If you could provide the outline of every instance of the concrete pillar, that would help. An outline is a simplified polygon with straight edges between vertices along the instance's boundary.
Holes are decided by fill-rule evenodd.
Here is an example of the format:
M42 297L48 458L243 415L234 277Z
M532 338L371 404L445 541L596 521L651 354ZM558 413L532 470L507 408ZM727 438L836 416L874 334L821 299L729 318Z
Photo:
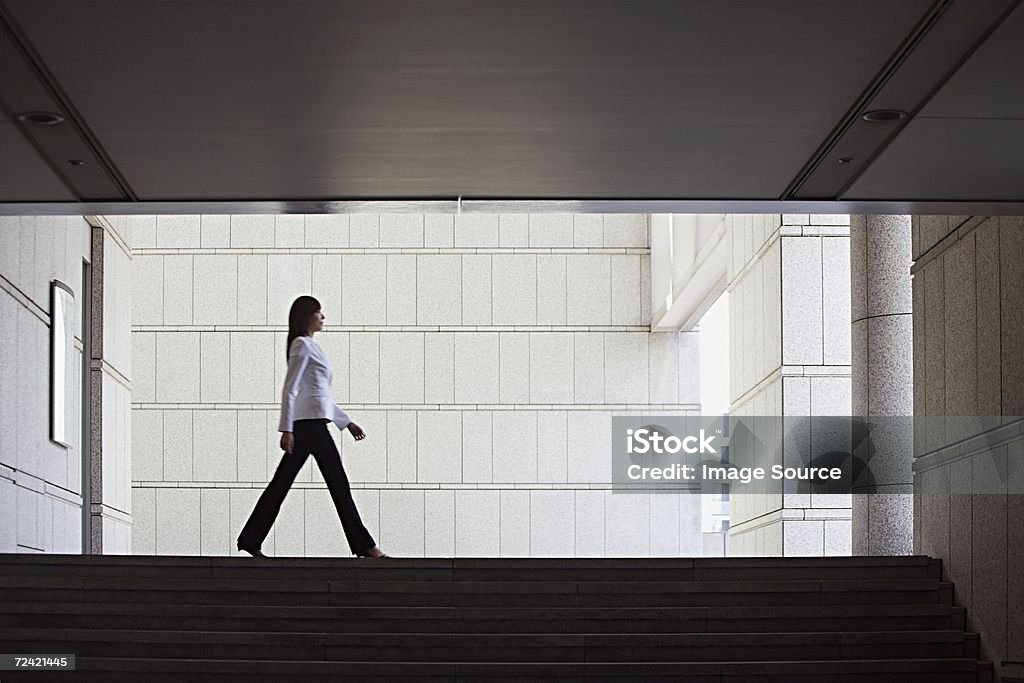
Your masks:
M913 416L913 340L911 268L912 260L911 218L907 216L875 215L852 215L850 232L852 341L852 407L854 416ZM854 555L904 555L913 553L913 434L908 418L905 428L885 430L886 443L878 445L876 457L866 464L872 476L859 480L854 489L853 504L852 545Z
M131 552L132 509L131 504L131 356L131 251L124 238L126 221L124 217L104 218L91 216L87 219L91 227L91 261L92 293L90 323L90 401L89 412L90 450L87 475L90 481L88 497L89 537L85 539L85 554L127 554Z

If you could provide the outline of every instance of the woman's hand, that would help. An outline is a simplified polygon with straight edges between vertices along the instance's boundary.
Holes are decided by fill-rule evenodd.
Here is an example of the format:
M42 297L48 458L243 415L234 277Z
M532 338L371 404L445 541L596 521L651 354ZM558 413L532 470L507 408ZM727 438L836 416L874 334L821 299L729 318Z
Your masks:
M294 448L294 436L292 432L282 432L280 442L280 446L283 451L290 454Z
M356 441L364 439L366 437L365 433L359 425L353 422L348 425L348 429Z

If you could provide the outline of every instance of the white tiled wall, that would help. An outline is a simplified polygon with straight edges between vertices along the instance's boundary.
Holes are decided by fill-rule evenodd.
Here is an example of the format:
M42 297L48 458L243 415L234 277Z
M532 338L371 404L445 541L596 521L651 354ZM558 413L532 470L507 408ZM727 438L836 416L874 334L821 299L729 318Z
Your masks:
M134 406L132 478L138 501L134 552L226 554L234 551L234 538L279 460L276 426L288 306L295 295L311 293L323 303L327 329L315 337L333 361L335 398L369 433L360 444L336 434L361 514L380 545L394 555L597 556L699 554L699 503L696 496L613 495L610 491L610 419L613 411L698 412L697 342L693 334L649 334L648 219L647 215L402 215L202 217L199 223L162 217L132 220L134 256L147 270L136 282L132 346L139 387ZM332 504L311 458L292 490L265 548L273 554L346 555L347 549ZM170 226L183 226L181 243Z
M850 343L851 338L849 232L848 217L801 215L730 215L730 351L732 414L740 416L842 416L851 414ZM851 551L851 497L745 493L731 497L730 555L848 555ZM780 440L770 449L778 459L786 445Z
M80 217L0 217L0 404L0 552L42 552L79 553L82 547L81 390L82 353L81 306L82 261L90 256L89 226ZM67 421L70 445L66 448L49 441L49 367L50 283L54 278L68 285L75 292L75 340L73 382L68 388Z

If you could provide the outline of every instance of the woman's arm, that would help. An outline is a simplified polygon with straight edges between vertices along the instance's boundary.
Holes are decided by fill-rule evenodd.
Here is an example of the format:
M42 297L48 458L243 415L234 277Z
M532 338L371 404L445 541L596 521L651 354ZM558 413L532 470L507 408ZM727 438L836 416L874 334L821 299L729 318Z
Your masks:
M279 431L289 433L293 432L293 420L295 399L298 393L302 376L309 360L309 350L305 342L301 341L301 336L293 342L291 352L288 358L288 367L282 390L281 409Z

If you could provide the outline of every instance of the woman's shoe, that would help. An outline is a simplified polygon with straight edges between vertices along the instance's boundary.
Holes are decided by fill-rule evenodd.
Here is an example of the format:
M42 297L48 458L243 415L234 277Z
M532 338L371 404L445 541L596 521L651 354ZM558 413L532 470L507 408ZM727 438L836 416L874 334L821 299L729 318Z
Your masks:
M365 551L357 553L356 554L357 557L368 558L388 558L389 556L380 551L380 549L375 546ZM375 550L380 554L371 554Z
M239 551L243 551L248 553L254 557L268 557L258 548L252 548L244 547L240 544L237 546Z

